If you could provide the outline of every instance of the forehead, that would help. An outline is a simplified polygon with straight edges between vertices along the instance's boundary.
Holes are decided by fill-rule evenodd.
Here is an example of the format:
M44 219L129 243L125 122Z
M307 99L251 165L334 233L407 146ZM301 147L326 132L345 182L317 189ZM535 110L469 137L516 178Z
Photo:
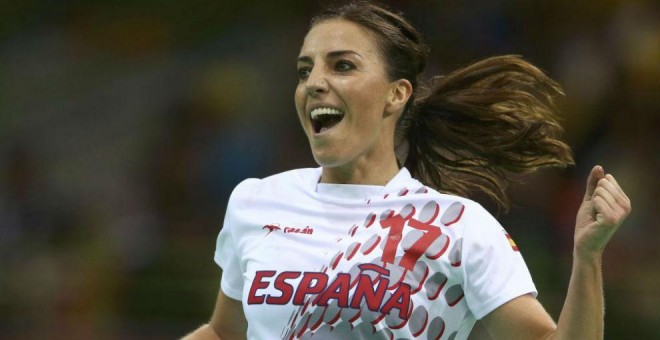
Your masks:
M360 54L364 57L375 56L378 52L374 35L365 28L355 23L341 19L330 19L321 22L312 27L305 37L300 54L302 56L309 56L317 54L323 55L331 51L346 50L351 50Z

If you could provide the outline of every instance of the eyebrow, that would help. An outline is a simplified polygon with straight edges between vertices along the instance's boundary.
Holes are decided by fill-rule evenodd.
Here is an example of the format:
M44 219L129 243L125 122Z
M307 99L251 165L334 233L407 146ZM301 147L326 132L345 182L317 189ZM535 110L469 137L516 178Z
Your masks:
M362 59L362 56L358 53L354 51L350 50L340 50L336 51L332 51L327 53L327 56L333 58L348 54L352 54ZM300 56L298 59L299 62L312 62L312 58L308 56Z

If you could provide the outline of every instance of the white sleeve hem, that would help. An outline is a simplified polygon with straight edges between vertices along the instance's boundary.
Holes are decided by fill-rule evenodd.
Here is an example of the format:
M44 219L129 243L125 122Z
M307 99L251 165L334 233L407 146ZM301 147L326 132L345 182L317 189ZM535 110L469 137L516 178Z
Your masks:
M233 287L230 286L227 280L222 280L221 278L221 283L220 285L222 290L224 294L231 298L235 300L241 301L242 297L242 291ZM214 261L222 268L223 266L220 259L220 255L216 250L214 257Z
M481 319L497 308L506 303L516 298L527 294L531 294L535 297L537 296L537 292L535 287L528 287L527 289L523 289L516 291L510 291L505 294L495 296L494 298L471 311L477 320Z

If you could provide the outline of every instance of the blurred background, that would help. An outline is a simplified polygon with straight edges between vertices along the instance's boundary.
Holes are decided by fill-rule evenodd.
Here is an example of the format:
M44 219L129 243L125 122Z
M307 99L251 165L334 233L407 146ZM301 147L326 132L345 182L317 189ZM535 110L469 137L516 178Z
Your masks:
M321 2L296 0L270 1L207 0L67 1L0 1L0 339L175 339L209 319L219 286L220 269L211 260L230 190L244 178L264 176L292 168L315 166L294 111L293 94L297 81L295 60L311 16L321 7ZM386 1L403 12L424 33L432 49L428 75L443 74L487 56L512 53L522 55L563 84L567 95L561 104L566 139L573 148L577 165L567 170L547 170L521 179L525 183L511 187L514 209L498 216L520 246L540 292L539 299L556 319L564 300L570 272L573 222L590 167L598 163L614 174L633 202L633 212L607 248L604 258L607 339L660 339L660 227L657 223L660 164L660 4L655 1L634 0L544 1L505 0L475 1ZM478 326L473 339L487 338Z

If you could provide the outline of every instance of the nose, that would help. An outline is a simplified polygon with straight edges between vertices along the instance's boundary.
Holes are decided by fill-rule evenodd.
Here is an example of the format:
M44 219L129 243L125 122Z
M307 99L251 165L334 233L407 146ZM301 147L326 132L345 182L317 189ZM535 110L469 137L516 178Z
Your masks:
M306 82L306 89L309 96L315 97L328 91L328 84L327 80L323 71L318 69L312 69L312 70Z

